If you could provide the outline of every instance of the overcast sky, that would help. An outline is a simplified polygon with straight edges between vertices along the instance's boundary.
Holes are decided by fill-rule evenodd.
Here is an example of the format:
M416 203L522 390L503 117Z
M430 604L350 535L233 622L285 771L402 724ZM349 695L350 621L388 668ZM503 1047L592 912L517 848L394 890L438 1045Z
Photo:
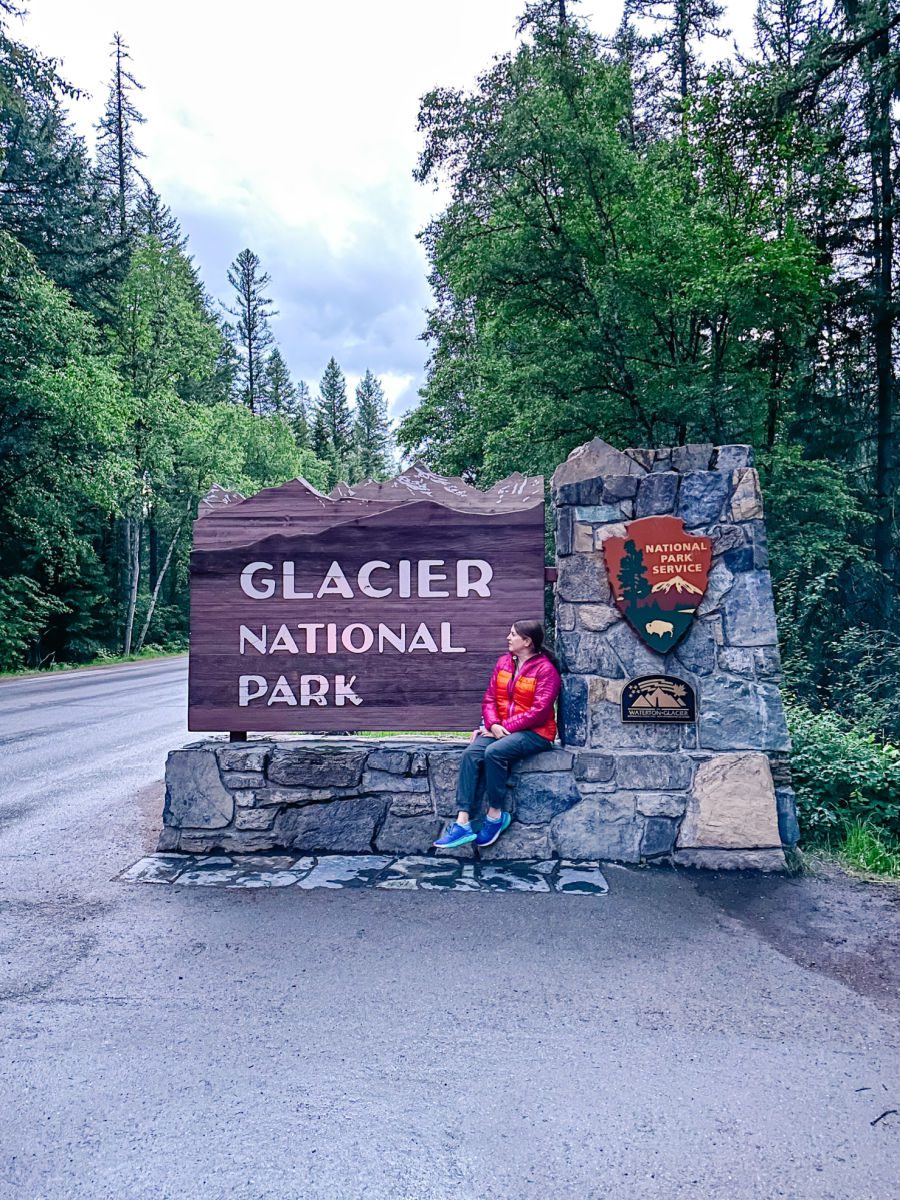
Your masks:
M18 36L62 61L64 76L91 96L70 105L77 127L90 139L104 103L110 73L109 42L118 30L131 47L133 73L145 86L137 101L147 120L138 135L146 173L187 232L206 287L218 298L228 300L227 266L245 245L256 251L272 278L271 293L279 312L272 329L295 376L307 380L313 392L329 357L334 354L353 386L367 367L382 377L394 417L415 403L427 352L419 338L429 300L425 259L414 235L440 207L441 197L411 179L419 147L416 125L419 97L434 86L468 86L492 58L515 45L514 27L524 0L293 0L257 0L250 4L224 0L31 0L31 10ZM588 0L582 8L597 32L611 32L620 20L622 0ZM745 34L751 6L732 1L732 25Z

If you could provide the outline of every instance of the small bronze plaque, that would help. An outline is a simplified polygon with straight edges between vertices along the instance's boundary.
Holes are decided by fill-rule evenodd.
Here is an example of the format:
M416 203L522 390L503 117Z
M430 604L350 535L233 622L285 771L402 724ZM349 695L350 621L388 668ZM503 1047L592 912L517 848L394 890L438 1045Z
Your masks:
M622 694L622 722L675 723L687 723L696 721L696 699L694 689L683 680L665 675L654 675L636 678L626 685Z

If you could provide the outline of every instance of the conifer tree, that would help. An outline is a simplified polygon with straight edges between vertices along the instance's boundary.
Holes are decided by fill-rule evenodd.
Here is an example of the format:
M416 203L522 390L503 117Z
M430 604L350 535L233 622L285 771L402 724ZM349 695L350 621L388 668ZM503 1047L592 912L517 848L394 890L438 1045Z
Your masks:
M269 355L265 365L264 390L262 400L261 411L291 419L294 415L297 399L297 388L292 379L286 362L277 345Z
M258 256L248 248L240 252L228 270L228 279L236 293L234 306L225 310L236 319L236 326L229 326L229 332L241 361L240 379L240 399L253 412L257 412L265 391L265 356L273 340L269 324L270 318L276 314L271 299L265 294L272 278L262 270Z
M349 462L353 449L353 420L347 398L345 376L333 356L326 367L320 382L316 416L316 437L320 436L320 426L319 417L321 417L321 426L327 433L328 440L333 448L338 461L343 465Z
M145 122L132 97L135 92L144 89L127 67L130 57L127 45L119 34L115 33L112 45L113 70L104 114L98 124L97 155L97 169L100 180L113 194L119 238L123 241L129 236L130 215L140 183L147 183L136 164L145 155L137 146L135 140L135 127Z
M356 407L354 426L354 438L356 450L356 467L361 478L379 479L387 477L391 472L391 457L390 452L392 439L383 388L377 377L368 369L355 391Z
M296 444L300 449L306 449L310 447L311 433L309 422L309 417L311 402L309 387L305 381L299 380L296 386L296 395L295 408L291 422Z

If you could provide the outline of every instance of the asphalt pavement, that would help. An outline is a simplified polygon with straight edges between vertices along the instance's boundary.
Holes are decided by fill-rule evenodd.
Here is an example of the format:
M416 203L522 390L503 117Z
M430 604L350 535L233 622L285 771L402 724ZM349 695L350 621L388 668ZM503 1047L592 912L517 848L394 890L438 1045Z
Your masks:
M840 880L785 880L606 867L609 895L594 897L539 893L201 888L119 882L114 877L153 848L161 808L164 753L187 740L184 659L0 683L0 1200L382 1200L519 1200L523 1197L849 1200L900 1200L900 1000L897 993L898 892Z

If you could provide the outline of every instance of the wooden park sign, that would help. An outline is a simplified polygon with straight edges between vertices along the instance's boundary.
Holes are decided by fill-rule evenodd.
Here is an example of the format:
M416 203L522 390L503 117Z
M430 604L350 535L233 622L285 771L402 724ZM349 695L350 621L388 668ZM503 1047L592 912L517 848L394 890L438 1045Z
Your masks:
M217 488L206 498L195 526L191 568L189 727L193 731L467 730L478 724L482 695L513 619L542 617L544 602L544 510L542 478L513 475L486 493L417 465L390 481L339 487L327 497L300 478L247 499Z

